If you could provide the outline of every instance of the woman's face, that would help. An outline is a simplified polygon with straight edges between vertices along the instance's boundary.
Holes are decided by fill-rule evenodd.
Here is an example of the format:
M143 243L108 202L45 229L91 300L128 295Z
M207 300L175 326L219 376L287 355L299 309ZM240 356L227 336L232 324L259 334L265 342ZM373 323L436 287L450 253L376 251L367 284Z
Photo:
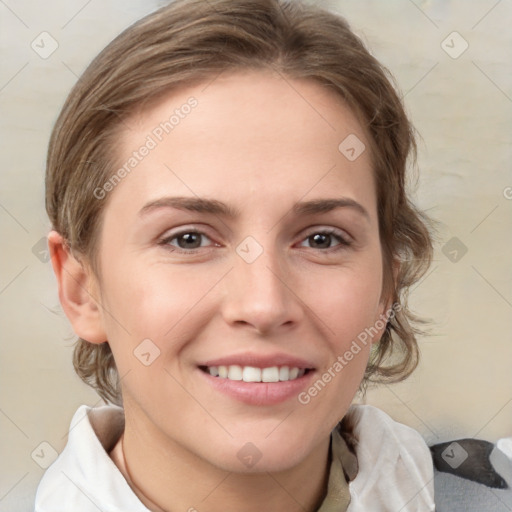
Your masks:
M389 306L381 301L383 273L375 188L366 134L350 110L331 92L315 82L288 79L265 72L223 74L208 83L175 92L130 119L125 126L118 153L121 182L105 187L107 202L99 245L101 277L102 324L113 352L121 380L127 425L134 427L148 445L185 449L215 466L231 471L276 471L296 465L324 441L347 410L361 382L369 356L371 338L363 343L365 329L377 326L376 342L383 332L381 316Z

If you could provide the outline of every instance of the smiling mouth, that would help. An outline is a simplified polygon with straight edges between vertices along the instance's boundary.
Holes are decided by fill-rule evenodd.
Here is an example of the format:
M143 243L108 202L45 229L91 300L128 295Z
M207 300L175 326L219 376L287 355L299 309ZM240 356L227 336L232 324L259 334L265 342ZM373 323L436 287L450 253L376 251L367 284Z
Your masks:
M227 366L198 366L202 371L214 377L235 381L240 381L258 383L258 382L265 383L292 381L300 378L313 370L309 368L290 367L288 366L277 366L261 368L257 367L233 365Z

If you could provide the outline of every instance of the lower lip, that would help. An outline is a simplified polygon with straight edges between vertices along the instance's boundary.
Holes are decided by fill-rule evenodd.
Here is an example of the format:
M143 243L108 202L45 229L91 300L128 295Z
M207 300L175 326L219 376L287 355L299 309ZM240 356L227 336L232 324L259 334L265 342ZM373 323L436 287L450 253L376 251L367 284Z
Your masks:
M272 383L236 381L225 378L214 377L198 368L197 371L206 379L209 384L217 390L241 402L251 405L271 405L278 404L297 396L309 383L315 373L312 369L302 377L289 381L272 382Z

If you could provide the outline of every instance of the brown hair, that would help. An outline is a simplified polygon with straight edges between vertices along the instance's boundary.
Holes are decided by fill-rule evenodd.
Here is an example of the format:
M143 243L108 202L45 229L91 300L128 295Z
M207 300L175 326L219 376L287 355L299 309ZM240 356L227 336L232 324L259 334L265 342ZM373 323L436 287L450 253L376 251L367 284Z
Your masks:
M407 308L407 291L429 268L433 251L428 218L413 206L407 196L405 179L409 158L415 163L416 147L413 130L388 72L368 51L343 18L327 11L294 0L178 0L135 23L116 38L95 58L71 91L53 130L49 146L46 181L46 208L54 229L62 235L75 254L83 255L97 276L96 251L103 210L108 199L97 199L94 191L103 186L115 169L111 148L122 129L123 119L142 105L173 89L213 78L223 71L246 69L271 69L289 78L308 78L337 93L355 113L369 136L378 196L379 227L383 253L384 276L383 291L398 305L370 359L363 384L372 381L397 381L406 378L418 365L417 326L422 321ZM121 403L119 377L108 341L98 345L79 339L74 350L74 367L81 379L94 388L104 400ZM399 259L401 265L395 286L392 269L393 259Z

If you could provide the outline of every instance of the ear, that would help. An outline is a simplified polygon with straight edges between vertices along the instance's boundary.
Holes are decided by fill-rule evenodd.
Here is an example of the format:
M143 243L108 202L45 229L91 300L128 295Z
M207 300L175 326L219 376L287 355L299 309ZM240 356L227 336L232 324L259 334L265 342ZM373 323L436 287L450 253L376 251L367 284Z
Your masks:
M95 278L89 268L85 266L73 256L69 247L61 235L55 231L51 231L48 236L49 249L53 270L57 279L60 303L76 334L81 338L92 343L99 344L107 341L102 321L101 306L96 296L97 293L94 286Z

